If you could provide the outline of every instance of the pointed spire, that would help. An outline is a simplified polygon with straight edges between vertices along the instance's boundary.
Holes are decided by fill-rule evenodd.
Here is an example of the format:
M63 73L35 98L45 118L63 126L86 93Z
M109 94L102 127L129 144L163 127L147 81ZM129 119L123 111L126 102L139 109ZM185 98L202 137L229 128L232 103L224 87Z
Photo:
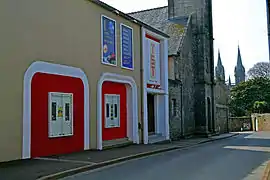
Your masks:
M231 88L231 79L229 75L229 85Z
M245 81L245 69L242 63L242 59L240 49L239 43L238 45L238 49L237 60L237 64L235 68L235 83L238 84L243 81Z
M240 49L239 43L238 45L238 49L237 62L237 67L240 67L238 68L243 67L241 54Z
M220 52L220 50L218 50L218 62L216 68L215 67L216 73L216 79L220 81L225 82L225 72L224 67L222 63Z
M220 50L218 50L218 62L217 66L223 66L221 59L220 52Z

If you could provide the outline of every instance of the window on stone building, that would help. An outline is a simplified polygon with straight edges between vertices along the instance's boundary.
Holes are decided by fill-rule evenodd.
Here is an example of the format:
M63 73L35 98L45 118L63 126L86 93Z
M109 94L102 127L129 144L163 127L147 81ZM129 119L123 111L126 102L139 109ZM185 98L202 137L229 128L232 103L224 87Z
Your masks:
M172 99L171 102L171 114L173 117L176 116L176 99Z

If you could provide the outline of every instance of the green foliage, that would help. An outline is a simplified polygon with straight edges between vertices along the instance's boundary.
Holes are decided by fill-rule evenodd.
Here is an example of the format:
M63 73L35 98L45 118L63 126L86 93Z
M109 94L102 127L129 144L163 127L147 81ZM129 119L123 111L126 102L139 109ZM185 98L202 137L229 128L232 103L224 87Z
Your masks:
M256 113L265 113L269 110L269 106L267 102L265 101L255 101L254 105L253 106L253 112Z
M248 81L240 83L231 90L230 111L231 112L233 116L243 116L251 114L253 112L258 112L259 110L263 112L263 113L267 113L270 112L270 110L268 104L270 104L270 78L264 77L255 77L257 78L249 79Z

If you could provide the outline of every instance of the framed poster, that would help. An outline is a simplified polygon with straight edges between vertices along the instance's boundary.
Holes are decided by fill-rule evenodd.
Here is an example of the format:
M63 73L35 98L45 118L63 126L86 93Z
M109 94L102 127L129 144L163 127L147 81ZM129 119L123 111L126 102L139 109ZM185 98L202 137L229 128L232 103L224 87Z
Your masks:
M116 21L103 15L101 17L101 33L102 55L102 63L114 66L117 66L117 57L116 50L117 52L116 37Z
M133 29L130 27L123 24L122 23L120 27L121 37L121 67L127 69L133 70L134 68L133 51Z
M148 77L148 83L153 84L160 84L160 43L155 41L151 39L148 39L148 53L149 51L148 60L148 72L149 70Z

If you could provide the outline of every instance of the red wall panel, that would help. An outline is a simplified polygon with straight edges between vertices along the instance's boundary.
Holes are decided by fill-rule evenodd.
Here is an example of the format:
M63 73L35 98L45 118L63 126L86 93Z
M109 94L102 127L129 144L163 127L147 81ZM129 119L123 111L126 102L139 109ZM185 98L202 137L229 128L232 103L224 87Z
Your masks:
M78 78L56 75L41 73L36 73L32 79L31 90L31 158L36 157L53 155L69 153L84 150L84 89L83 82ZM73 93L73 98L74 102L73 107L73 123L74 127L73 131L74 135L69 137L49 138L48 135L48 92L54 92Z
M123 138L127 137L127 97L126 88L125 84L116 83L112 82L104 82L102 88L102 127L102 140L110 140ZM105 100L104 95L107 94L120 94L120 127L116 128L105 128Z

